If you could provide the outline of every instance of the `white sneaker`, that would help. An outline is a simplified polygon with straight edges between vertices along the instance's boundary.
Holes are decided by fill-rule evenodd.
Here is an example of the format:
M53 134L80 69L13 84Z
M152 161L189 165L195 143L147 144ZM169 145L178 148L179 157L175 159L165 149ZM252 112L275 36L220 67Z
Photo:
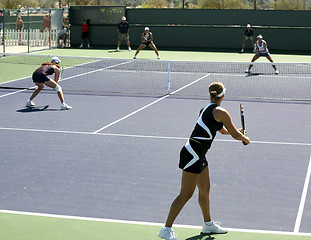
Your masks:
M207 225L207 223L204 223L202 227L202 233L210 233L223 234L227 233L227 230L221 227L220 228L220 224L219 222L215 222L213 221L211 225Z
M279 73L278 70L275 70L275 74L277 75Z
M134 54L133 59L136 59L136 55L135 56Z
M68 110L72 109L72 107L64 103L62 104L61 105L61 110Z
M120 50L118 46L116 50L118 53Z
M247 69L246 68L245 73L250 73L250 71L251 70Z
M35 103L33 101L29 100L26 102L26 107L34 107L35 105Z
M131 47L129 47L128 50L131 51Z
M160 56L157 56L157 59L160 59Z
M245 52L244 51L244 49L241 49L241 53Z
M82 43L79 47L79 48L83 48L83 44Z
M172 228L169 228L163 227L158 234L158 238L159 237L166 240L178 240L177 237L177 236Z

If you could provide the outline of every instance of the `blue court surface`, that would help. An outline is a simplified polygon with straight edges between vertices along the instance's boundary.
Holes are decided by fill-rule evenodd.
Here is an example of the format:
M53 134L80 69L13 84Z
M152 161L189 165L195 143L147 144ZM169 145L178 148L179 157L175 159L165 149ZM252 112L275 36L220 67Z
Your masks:
M36 108L27 108L23 106L33 91L2 90L0 92L0 103L1 115L0 122L1 180L0 209L27 212L160 223L164 223L171 203L180 191L181 170L178 168L179 152L189 137L197 119L199 110L209 103L209 99L163 95L151 96L65 93L66 102L74 107L70 111L61 111L59 101L55 92L43 91L35 98ZM310 183L311 165L311 124L310 120L311 106L309 102L234 100L223 101L222 106L229 111L236 126L240 127L239 105L241 101L244 105L247 131L252 143L246 146L230 137L218 134L207 157L209 163L211 179L211 209L213 220L221 220L222 226L232 228L290 232L297 233L311 233L311 187ZM196 192L176 220L176 224L201 226L202 220Z

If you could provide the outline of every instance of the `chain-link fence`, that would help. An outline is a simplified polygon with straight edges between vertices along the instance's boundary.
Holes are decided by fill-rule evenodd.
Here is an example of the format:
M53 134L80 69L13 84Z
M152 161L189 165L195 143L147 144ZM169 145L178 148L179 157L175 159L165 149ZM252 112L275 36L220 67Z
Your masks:
M62 9L0 9L0 53L10 53L29 52L47 49L57 47L69 47L69 37L70 31L67 19L64 15L64 10Z

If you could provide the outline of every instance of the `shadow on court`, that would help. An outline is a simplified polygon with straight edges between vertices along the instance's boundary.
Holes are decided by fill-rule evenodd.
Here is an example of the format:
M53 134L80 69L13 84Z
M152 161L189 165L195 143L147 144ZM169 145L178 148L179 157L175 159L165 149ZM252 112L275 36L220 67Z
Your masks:
M22 109L16 110L16 112L25 113L35 112L48 111L61 111L61 109L49 108L49 105L45 105L47 106L30 107L26 107Z
M201 235L197 235L186 239L184 240L213 240L216 238L211 235L213 234L199 234Z

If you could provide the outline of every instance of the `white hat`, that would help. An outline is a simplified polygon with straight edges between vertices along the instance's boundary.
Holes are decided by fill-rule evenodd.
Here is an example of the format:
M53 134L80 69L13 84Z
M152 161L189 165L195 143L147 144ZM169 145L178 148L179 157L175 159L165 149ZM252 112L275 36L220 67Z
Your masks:
M56 57L52 57L51 61L53 61L57 64L61 62L61 61L58 57L54 56Z
M149 28L147 27L145 27L145 30L149 30Z
M260 38L262 39L263 37L261 34L257 36L257 39Z
M247 24L248 29L250 27L252 26L249 24Z
M122 20L126 20L126 16L125 18L123 15Z

